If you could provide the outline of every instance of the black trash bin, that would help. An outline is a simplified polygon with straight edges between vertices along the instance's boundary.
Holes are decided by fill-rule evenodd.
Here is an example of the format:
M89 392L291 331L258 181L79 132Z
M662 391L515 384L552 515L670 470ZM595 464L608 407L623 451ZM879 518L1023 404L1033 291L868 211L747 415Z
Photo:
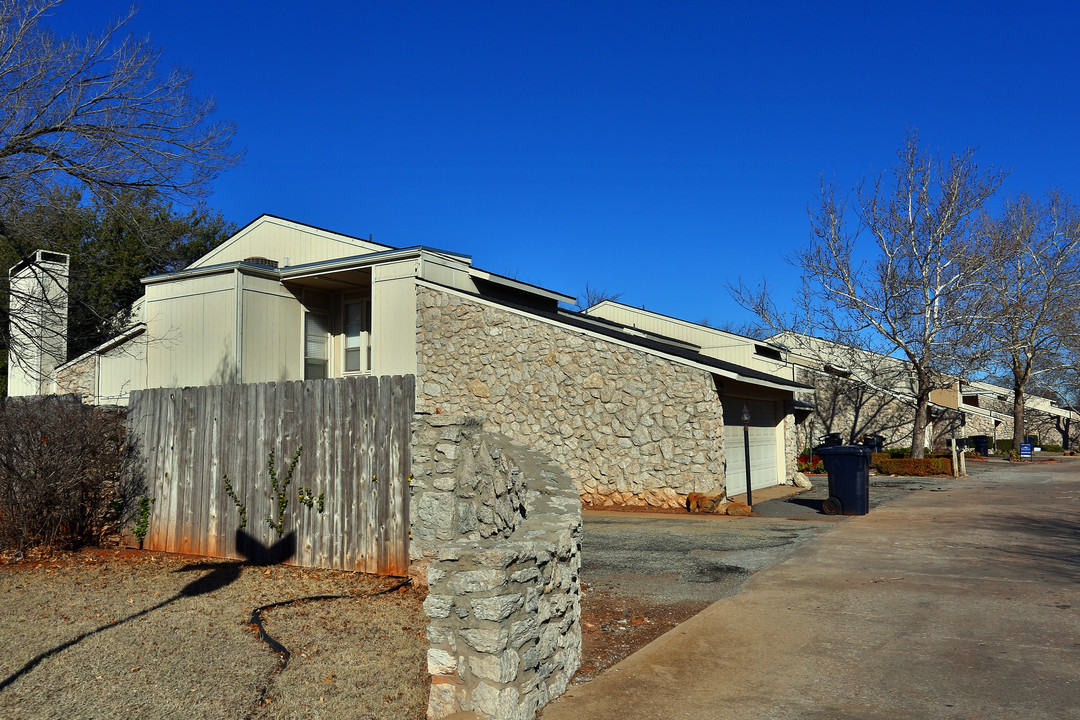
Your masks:
M839 433L829 433L821 438L821 444L817 447L830 447L841 446L843 443L842 435Z
M989 455L989 451L991 438L985 435L977 435L970 438L976 452L984 457Z
M819 447L817 453L823 460L828 477L829 497L824 501L822 510L827 514L864 515L869 512L869 468L872 450L864 446L841 446Z
M870 449L871 452L878 453L883 452L885 436L874 434L867 434L862 437L862 445Z

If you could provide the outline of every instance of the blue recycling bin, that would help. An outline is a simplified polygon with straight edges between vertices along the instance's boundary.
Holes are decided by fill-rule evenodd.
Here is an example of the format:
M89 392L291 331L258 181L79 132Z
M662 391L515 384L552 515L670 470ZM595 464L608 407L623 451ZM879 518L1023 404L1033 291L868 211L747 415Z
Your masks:
M822 459L828 476L829 497L823 502L823 512L832 515L866 515L869 511L869 471L872 449L864 446L840 445L841 446L820 447L815 450Z

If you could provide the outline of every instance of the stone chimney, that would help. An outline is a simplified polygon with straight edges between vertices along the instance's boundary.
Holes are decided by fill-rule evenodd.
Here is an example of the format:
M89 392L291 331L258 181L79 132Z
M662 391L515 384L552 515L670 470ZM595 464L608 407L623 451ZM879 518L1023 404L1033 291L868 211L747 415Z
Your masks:
M10 269L10 333L7 392L9 396L39 395L55 392L55 368L66 361L68 308L69 255L39 250Z

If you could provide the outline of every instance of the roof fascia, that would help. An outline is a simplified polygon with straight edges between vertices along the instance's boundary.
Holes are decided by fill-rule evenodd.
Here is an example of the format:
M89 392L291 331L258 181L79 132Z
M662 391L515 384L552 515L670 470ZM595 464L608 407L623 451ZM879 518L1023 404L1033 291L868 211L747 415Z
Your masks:
M378 264L420 258L425 254L443 254L420 246L415 246L369 254L287 267L279 270L282 281L295 280L338 272L363 268Z
M577 298L554 291L535 285L472 267L469 271L472 277L484 280L520 291L535 295L559 302L567 303L576 307Z
M141 279L141 283L145 286L159 283L225 273L238 270L245 274L258 276L270 279L280 279L282 272L278 269L244 261L240 261L182 270L175 272L151 276Z
M146 331L146 323L139 323L126 331L85 352L79 356L60 365L56 368L54 372L58 372L68 367L76 364L94 355L106 352L125 343Z

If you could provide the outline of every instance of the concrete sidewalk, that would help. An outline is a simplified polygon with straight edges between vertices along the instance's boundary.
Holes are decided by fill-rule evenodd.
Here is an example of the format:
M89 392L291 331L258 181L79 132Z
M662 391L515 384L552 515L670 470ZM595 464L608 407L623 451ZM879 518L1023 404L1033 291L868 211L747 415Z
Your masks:
M543 720L686 718L776 719L1015 718L1080 718L1080 465L1064 463L983 471L958 486L938 492L915 492L861 517L846 519L781 563L755 574L737 595L719 601L590 682L576 687L543 710Z

